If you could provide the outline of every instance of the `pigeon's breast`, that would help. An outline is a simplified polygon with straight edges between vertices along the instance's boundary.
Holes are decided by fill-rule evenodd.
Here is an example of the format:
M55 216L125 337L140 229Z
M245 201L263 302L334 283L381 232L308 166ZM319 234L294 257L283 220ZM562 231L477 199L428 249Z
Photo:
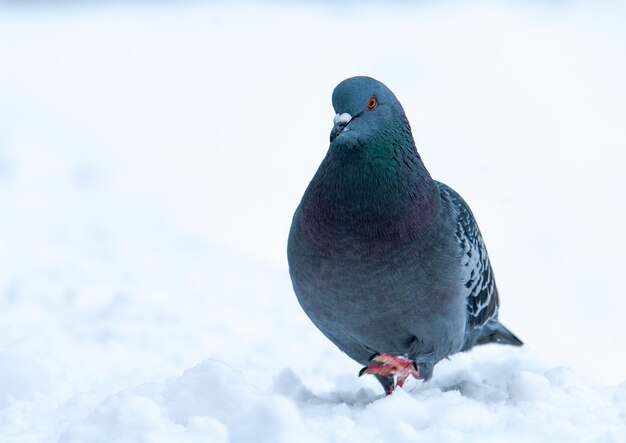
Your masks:
M417 338L422 341L425 353L441 347L436 341L445 341L448 347L460 346L465 325L464 301L459 295L461 280L451 269L444 245L440 242L433 246L427 239L413 236L391 235L381 238L329 235L329 232L317 232L318 228L307 226L296 214L290 235L288 253L290 272L295 292L303 309L317 327L343 350L356 360L369 351L406 354ZM437 331L450 331L455 337L436 337Z

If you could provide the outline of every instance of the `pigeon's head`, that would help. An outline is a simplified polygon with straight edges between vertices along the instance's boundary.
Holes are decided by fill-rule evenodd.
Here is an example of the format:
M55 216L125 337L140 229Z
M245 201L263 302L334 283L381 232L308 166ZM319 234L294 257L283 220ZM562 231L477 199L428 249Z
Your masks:
M332 96L332 103L336 114L334 118L334 126L330 135L330 143L352 146L361 146L371 141L391 136L400 136L412 139L410 128L401 105L393 93L382 83L370 77L359 76L347 79L341 82L335 89Z

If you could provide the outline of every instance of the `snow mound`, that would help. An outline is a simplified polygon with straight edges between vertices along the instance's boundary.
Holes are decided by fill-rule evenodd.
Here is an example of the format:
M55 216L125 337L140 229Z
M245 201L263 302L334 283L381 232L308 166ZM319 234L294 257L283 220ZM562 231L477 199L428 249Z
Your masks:
M250 385L239 371L218 360L208 360L163 384L144 385L110 396L83 420L69 425L58 440L63 443L125 441L167 442L282 442L305 441L376 442L380 441L413 442L467 441L474 442L572 442L585 441L620 442L626 440L626 384L614 391L592 388L577 378L566 368L541 369L526 357L507 350L492 349L479 359L462 356L443 366L430 383L413 382L407 390L401 389L386 397L371 389L313 393L288 367L276 375L272 387L263 392Z
M187 371L181 376L161 385L153 384L126 390L109 397L84 419L71 425L62 434L58 442L67 443L90 442L135 442L139 441L156 442L228 442L282 442L303 441L297 436L303 427L296 403L281 395L261 394L245 383L241 374L222 362L215 360L208 360Z

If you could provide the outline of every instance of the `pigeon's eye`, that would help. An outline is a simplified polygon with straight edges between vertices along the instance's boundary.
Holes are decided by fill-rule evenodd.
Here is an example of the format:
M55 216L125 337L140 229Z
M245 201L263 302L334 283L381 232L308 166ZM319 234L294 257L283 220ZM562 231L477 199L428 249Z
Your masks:
M368 101L367 105L368 109L373 109L377 106L378 102L376 98L375 97L371 97Z

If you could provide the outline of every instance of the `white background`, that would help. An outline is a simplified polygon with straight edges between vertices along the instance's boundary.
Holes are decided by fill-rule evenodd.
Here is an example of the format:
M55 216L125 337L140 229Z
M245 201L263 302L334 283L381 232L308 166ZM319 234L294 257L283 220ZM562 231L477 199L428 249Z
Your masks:
M555 439L618 441L623 436L626 396L624 347L626 302L624 296L626 155L626 8L619 2L438 2L375 4L251 4L203 3L159 4L1 3L0 8L0 431L0 441L197 441L247 441L260 432L272 441L307 435L314 441L385 441L393 431L396 439L487 438L486 429L496 429L501 438L540 441L553 430ZM433 177L454 187L471 205L486 240L501 294L501 320L527 344L522 350L491 346L438 364L432 384L411 383L405 392L384 400L374 380L355 377L360 367L328 343L301 312L290 287L285 251L291 216L327 148L333 113L330 97L335 84L352 75L369 75L386 83L400 99L409 118L419 151ZM475 426L449 416L478 416L485 407L489 415ZM196 371L200 378L180 374L207 359ZM221 406L205 406L218 390ZM241 392L224 387L240 377ZM220 415L225 402L234 410ZM153 391L138 387L155 382Z

